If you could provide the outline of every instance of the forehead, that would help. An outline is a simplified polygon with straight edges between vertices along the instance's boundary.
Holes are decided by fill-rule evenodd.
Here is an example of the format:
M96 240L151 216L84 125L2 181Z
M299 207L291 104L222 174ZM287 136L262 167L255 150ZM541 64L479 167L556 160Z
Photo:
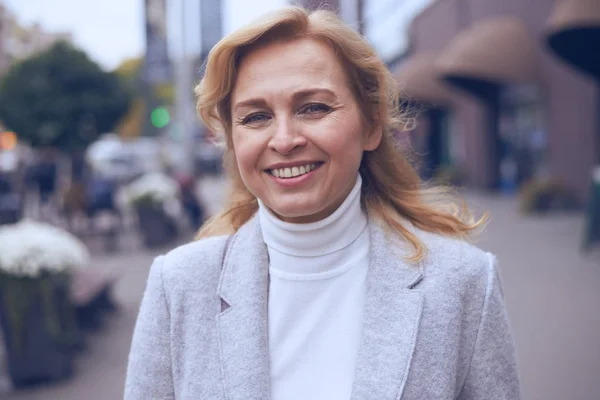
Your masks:
M301 90L311 85L319 85L334 89L343 89L346 85L346 74L342 65L331 46L323 42L312 39L302 38L303 39L282 40L269 43L254 50L245 56L240 65L233 93L233 99L246 95L254 96L264 94L274 90L284 91L295 90Z

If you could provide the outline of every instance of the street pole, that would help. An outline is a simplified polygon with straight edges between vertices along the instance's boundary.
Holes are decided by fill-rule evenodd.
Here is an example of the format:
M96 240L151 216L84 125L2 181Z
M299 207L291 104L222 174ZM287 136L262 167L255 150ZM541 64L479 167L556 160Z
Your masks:
M194 110L192 95L192 83L191 79L192 73L192 67L188 52L188 32L186 20L187 0L180 0L180 11L181 39L180 43L181 47L181 59L179 63L176 86L177 90L177 118L180 130L179 143L183 160L180 166L186 174L194 174L193 120L194 116L192 110Z

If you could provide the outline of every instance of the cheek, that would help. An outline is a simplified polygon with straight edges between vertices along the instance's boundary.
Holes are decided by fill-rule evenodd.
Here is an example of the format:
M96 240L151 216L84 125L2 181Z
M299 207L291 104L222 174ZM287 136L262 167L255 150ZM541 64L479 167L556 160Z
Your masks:
M320 136L320 143L322 148L327 150L330 155L335 156L342 163L346 163L353 162L356 157L362 155L363 151L364 137L360 121L350 118L346 119L338 119L328 127L326 134Z
M243 177L248 175L252 172L256 170L261 154L261 145L246 135L233 133L233 144L237 162L240 173Z

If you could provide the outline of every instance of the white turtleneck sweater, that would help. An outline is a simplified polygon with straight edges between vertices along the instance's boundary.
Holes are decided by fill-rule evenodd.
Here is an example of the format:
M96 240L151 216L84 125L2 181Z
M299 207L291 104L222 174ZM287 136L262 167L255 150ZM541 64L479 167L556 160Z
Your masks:
M305 224L294 224L281 221L260 201L259 215L263 236L268 248L270 281L268 311L271 388L272 400L349 400L351 393L362 326L368 265L369 237L366 214L362 211L360 203L361 181L360 175L353 189L341 206L330 216L318 222Z

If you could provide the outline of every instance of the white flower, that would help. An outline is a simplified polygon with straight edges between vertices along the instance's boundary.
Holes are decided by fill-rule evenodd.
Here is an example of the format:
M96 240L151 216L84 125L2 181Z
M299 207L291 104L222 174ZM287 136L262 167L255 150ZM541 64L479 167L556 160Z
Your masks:
M138 199L145 197L148 197L157 202L162 203L178 198L179 192L179 186L177 182L165 174L159 173L149 173L132 182L126 189L126 195L130 202L134 202Z
M80 240L64 230L48 224L27 220L15 224L0 227L0 271L11 275L23 277L38 277L43 271L54 272L64 272L86 267L89 263L90 256L87 248Z

